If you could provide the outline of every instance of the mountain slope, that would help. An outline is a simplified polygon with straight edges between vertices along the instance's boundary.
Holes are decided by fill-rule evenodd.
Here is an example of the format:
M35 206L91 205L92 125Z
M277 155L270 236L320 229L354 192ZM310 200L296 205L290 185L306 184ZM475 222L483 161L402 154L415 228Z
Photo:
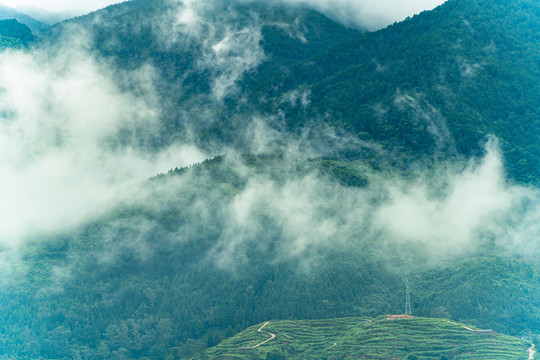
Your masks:
M161 141L172 134L192 133L198 146L205 148L208 143L224 143L247 151L244 132L255 116L262 117L271 127L296 133L319 122L346 132L362 141L371 141L389 151L394 162L401 159L405 166L420 159L447 159L481 154L487 136L495 135L501 141L508 171L513 179L536 184L540 167L539 114L540 95L539 4L532 0L465 1L452 0L433 10L373 33L363 34L341 26L313 11L297 7L228 1L193 9L202 19L195 33L184 24L177 24L171 14L180 14L182 9L161 1L140 0L117 5L57 26L51 33L56 35L75 23L87 27L97 50L123 68L133 69L151 63L159 72L158 88L167 108L163 113L165 130L161 135ZM226 39L228 51L220 56L213 47ZM350 149L353 155L359 149Z
M185 9L196 11L195 15L203 17L205 22L212 22L216 28L224 29L224 26L243 28L249 25L261 27L263 34L261 41L264 49L268 51L268 61L281 64L295 62L317 54L337 44L357 35L359 31L342 26L319 13L304 7L281 4L282 3L246 2L228 0L217 3L209 2L199 7L191 8L163 0L134 0L107 7L90 14L65 21L54 26L48 34L54 39L70 26L79 25L86 27L94 45L106 55L114 57L121 61L129 62L132 67L142 60L156 60L156 65L160 65L157 60L162 56L182 55L187 56L186 52L194 52L202 50L188 44L192 40L181 27L184 23L176 23L175 16L180 16ZM154 20L170 21L165 26L171 26L171 31L177 31L178 38L168 50L161 41L158 24L153 23ZM134 58L122 56L127 50L137 48L143 52ZM145 40L151 48L144 48ZM184 67L176 71L187 71ZM193 53L189 56L196 56L201 54Z
M241 142L239 133L251 119L251 109L237 111L228 101L232 99L241 101L250 90L254 77L270 78L284 72L300 61L315 55L359 34L358 31L341 26L318 13L299 6L291 6L278 2L205 1L183 6L181 2L140 0L113 5L94 13L58 24L44 36L43 43L48 44L63 40L62 35L76 33L74 27L81 26L87 34L91 47L108 61L125 70L133 70L149 65L156 71L157 79L155 84L164 108L162 112L164 130L156 142L168 142L171 138L186 140L183 134L194 134L193 139L202 149L212 144ZM193 23L182 20L183 13L197 20Z
M443 319L417 318L388 320L385 316L374 319L351 318L304 321L272 321L251 327L207 351L207 359L370 359L526 359L529 345L521 340L492 332L478 330Z
M26 25L19 23L17 20L12 19L8 20L0 20L0 36L2 40L1 48L10 47L27 47L35 38L30 29Z
M23 14L11 8L6 6L0 5L0 19L14 19L27 26L31 29L32 32L37 33L49 27L50 26L25 14Z
M487 149L486 161L468 157L485 152L478 142L491 133L501 137L512 178L535 183L537 152L537 2L498 2L450 0L442 7L375 33L361 34L306 8L243 2L193 2L199 23L189 24L175 2L140 0L112 6L96 13L59 24L44 35L36 51L68 53L78 61L90 58L129 95L148 94L124 74L129 71L144 78L155 93L160 122L156 135L143 128L124 128L103 139L98 137L97 144L123 156L123 143L138 140L151 151L171 144L196 145L206 154L230 153L187 168L176 169L142 184L134 199L124 194L124 187L112 188L124 201L115 202L99 217L58 231L30 233L17 248L16 276L7 278L0 296L0 357L42 359L144 359L191 358L249 326L271 319L316 319L349 316L377 316L402 310L405 278L410 279L414 314L442 317L518 336L540 334L540 268L534 236L512 237L506 222L536 229L534 195L521 210L520 196L532 189L506 184L495 155ZM54 140L54 155L70 137L62 126L49 130ZM52 120L57 115L54 96L42 102ZM54 79L70 68L62 62L50 72ZM79 109L81 93L77 91L67 109ZM391 234L392 220L398 220L399 235ZM82 133L94 127L93 122L77 127ZM84 102L83 111L102 105ZM109 83L101 78L92 90ZM170 158L177 157L178 146L170 151ZM451 323L435 324L447 329Z
M45 239L36 238L23 248L25 276L0 294L1 353L19 357L73 358L83 353L114 359L123 357L160 359L168 357L190 358L251 325L270 319L315 319L348 316L375 316L402 311L405 296L403 276L407 276L411 284L411 299L414 313L420 316L438 316L514 335L537 334L540 328L538 313L540 305L540 268L538 262L488 253L500 251L487 246L479 253L464 254L450 261L426 261L419 246L402 247L360 234L365 231L360 225L352 227L345 222L351 211L334 205L355 198L375 171L325 160L312 160L303 164L276 156L221 157L153 179L148 186L148 200L136 206L121 207L80 229ZM301 227L301 233L313 237L326 229L319 224L334 219L328 213L332 211L344 228L326 241L308 243L305 253L291 254L289 249L296 240L294 222L303 220L306 210L317 213L313 222ZM305 206L296 215L285 206L276 211L270 210L278 203L290 204L290 197L281 200L282 191L262 192L253 188L255 179L266 182L256 188L282 188L285 195L294 192L305 198L304 188L313 187L314 175L321 185L314 188L314 197L322 200L319 205ZM233 216L245 206L245 196L261 202L249 208L248 225L239 225ZM20 333L22 325L29 330Z
M426 12L377 32L364 35L336 47L324 54L299 65L290 73L269 84L261 85L261 91L253 96L254 101L268 89L276 89L280 92L301 87L311 92L312 106L306 111L294 107L286 114L294 127L319 114L327 114L328 122L334 126L345 128L363 139L376 141L414 158L422 155L450 157L459 154L468 155L477 153L486 136L492 134L501 139L510 173L516 180L536 182L540 166L539 130L540 90L540 20L540 5L537 1L525 0L473 1L451 0L434 10ZM276 94L276 104L281 95Z

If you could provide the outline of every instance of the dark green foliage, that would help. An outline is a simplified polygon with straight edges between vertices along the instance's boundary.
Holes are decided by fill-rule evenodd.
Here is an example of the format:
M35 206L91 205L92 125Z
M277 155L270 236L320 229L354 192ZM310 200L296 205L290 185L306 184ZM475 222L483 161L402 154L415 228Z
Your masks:
M4 289L0 296L0 354L26 358L76 358L85 354L94 359L148 358L153 359L175 358L188 359L251 325L274 319L313 319L402 313L404 305L404 283L399 272L391 268L400 266L400 251L388 249L381 255L374 244L328 248L307 271L298 267L298 259L278 259L276 249L281 240L278 228L269 218L256 243L247 243L246 257L224 266L210 256L222 240L227 218L222 210L257 172L262 172L266 165L276 171L275 181L291 179L295 171L278 164L284 162L281 155L259 156L244 155L242 160L250 172L236 173L227 157L218 157L189 168L156 178L148 185L155 188L154 198L159 207L121 209L73 234L40 240L26 247L23 261L28 270L20 283ZM540 304L540 274L537 266L492 255L486 255L409 270L414 315L441 316L510 334L538 332L540 324L537 310ZM300 174L332 162L311 160L295 166ZM186 181L181 189L159 192L160 185L176 179ZM319 176L340 176L350 170L351 175L342 176L345 183L354 173L351 164L349 169ZM212 204L205 216L195 210L200 203Z
M469 1L453 0L433 11L424 13L380 31L363 35L337 46L325 53L300 64L288 74L271 80L252 96L254 101L270 88L278 89L275 95L279 102L279 93L300 87L311 90L311 105L307 114L297 108L288 109L289 124L293 127L301 126L305 120L325 114L333 126L344 128L361 137L374 140L390 148L396 148L405 156L416 159L422 155L450 157L460 154L478 154L485 137L492 134L501 139L507 160L507 166L513 178L527 182L535 182L540 169L538 116L540 100L540 42L539 3L533 0L507 1Z
M9 37L0 35L0 49L19 49L24 47L23 43L18 39L13 37Z
M307 321L271 321L264 329L277 335L274 339L254 349L242 349L257 343L265 339L256 332L257 326L250 328L223 342L219 345L207 351L207 359L300 359L327 360L350 359L498 359L522 359L526 357L528 344L522 340L494 333L477 332L466 329L463 325L443 319L420 318L389 320L385 316L374 319L358 318L347 318Z
M320 163L320 169L321 173L325 174L329 174L332 178L336 179L343 185L354 186L361 187L367 185L368 181L358 170L354 168L353 163L340 161L322 160Z
M271 2L252 2L248 4L235 1L215 1L213 10L207 10L204 16L211 24L204 24L198 40L181 33L166 33L173 30L171 24L164 24L165 34L156 31L156 24L162 22L165 15L175 11L174 3L163 0L148 1L142 0L127 2L109 7L97 13L58 24L46 32L42 39L42 47L61 40L64 33L70 34L73 25L80 25L88 28L96 54L110 61L123 70L132 70L148 64L153 66L159 75L159 80L156 85L159 94L163 99L163 130L154 140L153 146L162 146L176 140L182 140L186 134L195 134L193 141L203 149L214 148L221 144L234 145L242 151L249 151L243 142L243 132L255 109L251 106L247 109L234 102L244 94L260 86L260 79L269 79L285 71L301 61L329 49L339 43L356 36L360 32L341 26L313 10ZM264 52L264 59L258 67L247 72L238 81L238 91L225 98L223 103L211 97L211 87L216 74L214 70L201 68L200 64L209 51L196 41L218 43L229 29L240 31L247 28L260 30L262 37L260 45ZM117 81L123 83L121 78Z
M250 326L272 319L325 319L348 316L371 316L403 311L404 301L403 271L407 271L412 285L413 312L417 315L445 317L515 335L540 333L540 279L538 262L500 256L495 248L449 263L422 266L421 260L402 261L399 249L386 249L370 243L353 242L351 246L335 246L321 251L311 266L298 265L299 259L278 253L284 238L279 222L262 214L254 219L264 227L239 246L244 256L229 263L217 257L224 238L239 235L226 233L229 206L249 182L262 174L280 185L309 173L319 180L351 187L368 187L367 170L408 168L413 160L457 158L480 154L486 135L493 134L500 138L512 178L536 184L540 167L538 107L540 90L538 0L449 0L444 6L374 33L365 34L340 26L314 11L259 4L253 8L263 22L261 43L268 58L254 71L247 72L239 81L239 93L219 101L209 100L212 73L196 67L201 48L187 40L171 47L163 46L152 30L152 17L168 9L168 2L140 0L112 6L96 14L74 20L51 29L41 45L61 39L58 34L73 22L89 28L97 55L126 71L148 63L156 68L160 78L155 85L163 103L162 133L141 146L160 147L194 133L196 144L210 151L217 144L227 144L241 153L239 171L223 155L189 168L178 168L157 177L147 184L154 206L134 205L120 208L79 229L47 239L36 239L22 249L24 276L0 291L0 358L35 359L189 359ZM268 123L269 127L285 130L284 141L320 123L382 151L369 151L358 145L330 150L313 160L289 160L281 150L269 155L251 155L242 132L255 115L270 115L283 114L284 123ZM32 40L26 29L12 21L5 24L0 42L13 48ZM248 5L225 1L212 17L230 11L238 14L237 24L249 24L254 17L246 12ZM288 35L276 22L294 23L297 18L305 29L308 42ZM282 100L294 90L310 95L306 107ZM411 358L453 358L429 348L425 354L406 354ZM183 187L159 191L170 182L185 182ZM281 350L261 358L283 356ZM400 343L403 355L412 350ZM120 86L130 89L118 74Z
M98 15L83 17L52 28L48 39L55 41L59 33L73 23L91 27L96 50L124 69L133 69L144 64L152 64L160 73L159 92L166 98L163 131L154 143L163 145L188 133L194 133L197 145L204 148L211 144L232 144L241 151L249 151L242 133L254 114L274 115L281 112L285 123L268 125L296 133L320 121L365 141L373 141L389 152L392 160L401 166L419 158L442 159L481 154L487 136L494 135L501 140L508 170L514 180L535 184L540 168L538 119L540 90L538 2L533 0L510 1L452 0L440 7L379 31L365 34L343 27L315 12L301 8L259 3L239 4L233 1L222 2L206 16L215 23L232 21L222 14L230 14L235 20L228 25L240 29L251 24L261 25L265 59L255 70L246 72L239 82L239 92L227 97L223 103L215 102L210 96L213 72L196 68L204 50L190 39L179 38L175 45L163 45L151 22L171 8L167 2L140 0L112 6L98 13L106 22L94 21ZM308 94L309 105L305 107L283 101L293 90ZM301 30L298 35L275 24L291 24ZM184 108L201 109L185 115Z
M0 20L10 19L14 19L21 23L25 25L35 34L49 27L50 26L40 21L25 14L19 12L11 8L6 6L0 5Z
M8 20L0 20L0 48L16 48L27 47L29 43L35 40L35 37L27 26L18 22L18 21L14 19Z
M287 360L287 358L282 354L278 352L268 352L265 359L268 360Z
M185 117L179 109L195 106L205 110L199 119L197 111L191 114L190 130L195 130L197 144L204 148L206 144L232 143L244 151L241 134L253 114L262 113L271 116L282 110L288 129L294 133L323 119L326 124L346 131L362 140L374 141L406 163L419 158L447 158L480 154L487 135L495 135L501 140L509 172L515 180L536 183L540 167L538 118L540 89L538 2L533 0L503 1L474 0L451 0L434 11L426 12L377 32L364 34L342 27L314 11L259 3L238 5L233 1L221 2L208 17L215 22L224 21L223 12L234 15L234 26L241 28L250 24L262 24L262 45L266 59L253 71L248 72L239 80L240 92L231 96L222 105L208 99L213 73L196 68L202 49L188 39L180 39L179 45L165 47L153 30L151 20L170 7L164 2L135 1L111 7L99 14L107 19L107 27L100 22L92 23L93 15L72 21L93 28L96 49L123 68L135 68L146 62L156 67L162 78L158 86L161 93L168 98L161 144L184 133ZM306 108L283 102L284 97L296 90L309 93L309 104ZM276 24L297 24L302 36L297 37ZM50 34L58 34L63 26L55 27Z

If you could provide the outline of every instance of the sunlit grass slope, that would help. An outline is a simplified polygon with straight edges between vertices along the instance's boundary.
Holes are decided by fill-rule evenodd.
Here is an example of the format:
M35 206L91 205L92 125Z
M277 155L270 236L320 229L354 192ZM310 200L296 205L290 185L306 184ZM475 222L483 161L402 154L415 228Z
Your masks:
M420 318L389 320L384 316L374 319L354 318L302 321L270 321L260 332L256 331L264 324L251 327L207 351L207 359L385 359L527 359L528 344L516 338L491 332L476 332L471 328L444 319ZM275 338L255 348L250 348L270 338L275 333Z

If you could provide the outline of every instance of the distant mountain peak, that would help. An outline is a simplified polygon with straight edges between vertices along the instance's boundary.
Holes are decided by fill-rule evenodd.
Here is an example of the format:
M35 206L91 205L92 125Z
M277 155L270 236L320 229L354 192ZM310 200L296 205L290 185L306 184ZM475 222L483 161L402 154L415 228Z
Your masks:
M27 26L35 34L49 27L49 25L30 16L7 6L0 4L0 20L9 19L15 19L21 23Z

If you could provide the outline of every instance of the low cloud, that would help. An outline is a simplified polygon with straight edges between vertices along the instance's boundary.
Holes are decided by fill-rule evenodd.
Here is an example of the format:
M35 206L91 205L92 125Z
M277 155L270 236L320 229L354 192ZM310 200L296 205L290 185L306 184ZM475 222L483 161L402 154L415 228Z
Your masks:
M492 241L500 251L523 254L536 252L540 249L535 240L539 237L538 193L535 189L510 183L505 179L502 156L495 140L487 144L485 156L465 163L459 162L438 163L434 168L418 173L405 175L392 171L373 171L357 163L357 170L369 180L366 187L351 187L342 185L316 171L300 176L292 176L283 182L272 177L258 175L250 178L245 188L228 203L223 211L223 230L219 243L209 255L225 268L245 262L250 251L268 252L272 249L272 261L295 259L306 265L313 265L330 249L349 252L364 249L405 260L412 255L435 263L478 251Z
M262 23L255 14L238 14L232 6L223 9L223 13L216 14L218 7L216 1L201 1L187 0L183 1L169 0L169 10L164 14L159 14L160 19L153 19L153 28L165 46L170 47L183 47L196 57L196 67L185 71L209 72L211 76L211 85L213 99L219 101L230 95L234 95L238 90L237 83L245 73L255 69L261 63L265 60L264 50L261 45L262 35L261 31Z
M402 92L398 89L394 97L394 104L399 111L406 113L408 118L412 119L417 124L425 124L428 133L432 135L435 141L437 147L436 152L446 154L459 155L453 138L447 126L447 121L437 108L432 105L420 94L410 95Z
M486 236L496 233L502 219L508 218L515 211L521 207L524 201L535 194L531 190L520 186L512 186L505 181L501 155L496 145L491 141L487 146L485 157L479 161L473 161L463 170L456 172L446 169L437 171L433 180L421 175L413 181L387 182L388 198L376 209L374 225L387 237L399 242L409 243L443 256L447 254L455 254L478 245L477 241Z
M118 0L92 0L81 2L76 2L68 0L42 0L38 1L34 0L3 0L2 3L8 6L23 9L32 9L35 11L62 12L68 12L75 15L80 15L114 4L126 1Z
M365 0L277 0L307 5L347 25L372 30L379 29L396 21L400 21L424 10L430 10L446 1L444 0L410 0L397 2L393 0L385 0L379 1ZM52 0L36 2L35 0L4 0L6 5L23 9L42 9L57 12L68 12L74 15L80 15L110 5L123 2L124 1L102 0L86 1L82 3L65 0ZM196 13L185 12L178 18L185 23L196 21ZM202 5L205 1L184 0L183 2L188 10Z
M376 30L382 28L395 22L404 20L407 16L412 16L426 10L430 10L445 2L447 0L413 0L405 1L383 0L376 1L370 0L284 0L288 2L302 4L309 6L346 25L363 29L372 30Z
M113 70L93 57L82 45L86 42L76 39L52 54L47 50L1 53L0 58L0 160L0 243L4 245L17 243L28 236L51 233L69 229L107 212L121 202L132 201L139 191L139 185L151 176L179 164L189 164L204 157L197 149L187 144L175 144L162 150L149 150L145 143L159 132L159 101L151 87L153 74L151 68L145 67L126 75L138 90L136 94L120 89L112 78Z
M70 230L108 213L118 205L134 203L160 208L159 199L176 199L188 219L168 234L189 243L201 228L210 228L213 222L220 224L219 233L214 233L216 241L208 256L224 267L247 258L248 249L272 250L269 260L300 259L310 264L329 248L342 249L361 248L365 245L381 251L406 247L434 259L443 259L477 249L486 238L494 238L501 247L515 251L538 251L539 247L529 240L537 237L537 190L507 182L505 177L502 156L495 141L489 142L483 159L441 161L415 175L384 167L376 171L360 160L348 164L350 170L367 179L364 187L346 186L320 169L309 169L310 159L350 150L388 156L381 145L362 141L333 129L306 121L306 128L293 135L284 131L286 120L280 110L273 116L254 118L241 135L244 145L256 154L280 153L285 157L277 168L254 170L229 156L228 166L244 185L222 195L214 187L220 188L208 175L186 175L159 188L159 197L142 185L148 178L174 167L192 164L208 156L189 143L177 143L158 149L148 145L161 133L161 101L152 87L157 75L150 65L122 75L135 91L125 90L116 83L118 71L90 54L85 35L72 31L73 36L62 49L24 52L5 52L0 55L0 192L0 244L6 246L20 243L25 238ZM236 92L239 78L262 62L265 54L260 47L261 26L255 16L238 25L227 21L215 23L209 20L207 3L187 1L174 3L157 30L165 40L163 46L197 45L200 53L195 65L212 73L210 98L220 100ZM444 119L421 95L396 93L394 106L427 123L441 150L456 150ZM285 95L281 105L302 108L310 106L310 92L299 88ZM144 254L151 252L144 238L157 225L149 220L132 228L143 234L129 245ZM195 107L185 110L186 118L208 115ZM211 184L201 192L197 184L206 181ZM115 224L105 238L113 238ZM123 244L114 243L115 249L123 249ZM286 180L275 173L288 174Z

